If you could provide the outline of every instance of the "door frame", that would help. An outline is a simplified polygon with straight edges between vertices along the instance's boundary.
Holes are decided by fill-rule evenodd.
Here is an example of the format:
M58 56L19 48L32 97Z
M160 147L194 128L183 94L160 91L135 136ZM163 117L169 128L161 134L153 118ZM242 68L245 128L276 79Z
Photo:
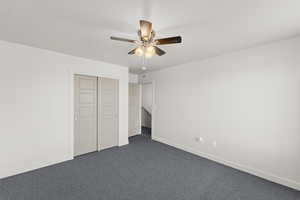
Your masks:
M140 83L142 87L147 84L152 84L152 108L151 113L152 111L151 118L151 138L155 138L155 120L156 112L155 91L155 82L154 80L150 80L148 81L143 81ZM142 95L143 95L141 91L141 97L142 99ZM141 102L141 106L142 108L142 104Z

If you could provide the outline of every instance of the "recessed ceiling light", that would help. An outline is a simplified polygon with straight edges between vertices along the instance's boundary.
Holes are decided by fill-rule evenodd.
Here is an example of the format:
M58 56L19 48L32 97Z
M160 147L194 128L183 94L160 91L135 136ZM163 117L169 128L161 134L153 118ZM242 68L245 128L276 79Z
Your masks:
M142 68L143 71L147 70L147 69L144 65Z

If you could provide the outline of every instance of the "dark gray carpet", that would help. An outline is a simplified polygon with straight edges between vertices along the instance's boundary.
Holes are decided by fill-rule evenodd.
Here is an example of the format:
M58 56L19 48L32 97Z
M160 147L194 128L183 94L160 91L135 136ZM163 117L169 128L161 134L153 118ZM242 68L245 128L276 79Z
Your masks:
M233 169L199 157L157 142L154 142L147 138L142 136L137 136L130 139L131 144L120 148L114 148L100 152L89 154L70 161L19 175L0 180L0 199L3 200L300 200L300 192L288 188Z

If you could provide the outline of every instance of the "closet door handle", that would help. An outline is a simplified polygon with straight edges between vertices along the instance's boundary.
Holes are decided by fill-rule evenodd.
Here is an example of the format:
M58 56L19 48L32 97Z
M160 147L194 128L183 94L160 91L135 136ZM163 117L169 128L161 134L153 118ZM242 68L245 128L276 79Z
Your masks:
M74 120L77 121L78 119L79 113L77 112L75 112L74 116Z

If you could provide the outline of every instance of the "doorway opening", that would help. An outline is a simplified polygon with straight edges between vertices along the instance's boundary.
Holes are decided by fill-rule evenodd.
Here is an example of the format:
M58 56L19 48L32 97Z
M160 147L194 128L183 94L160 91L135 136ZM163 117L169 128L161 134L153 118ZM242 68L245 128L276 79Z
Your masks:
M141 116L141 134L144 136L151 138L152 136L152 129L153 123L152 125L153 111L153 83L151 82L147 83L143 83L142 86L142 97Z
M93 152L98 151L118 145L118 101L119 103L118 88L119 83L118 80L93 76L81 75L75 75L74 78L74 157Z

